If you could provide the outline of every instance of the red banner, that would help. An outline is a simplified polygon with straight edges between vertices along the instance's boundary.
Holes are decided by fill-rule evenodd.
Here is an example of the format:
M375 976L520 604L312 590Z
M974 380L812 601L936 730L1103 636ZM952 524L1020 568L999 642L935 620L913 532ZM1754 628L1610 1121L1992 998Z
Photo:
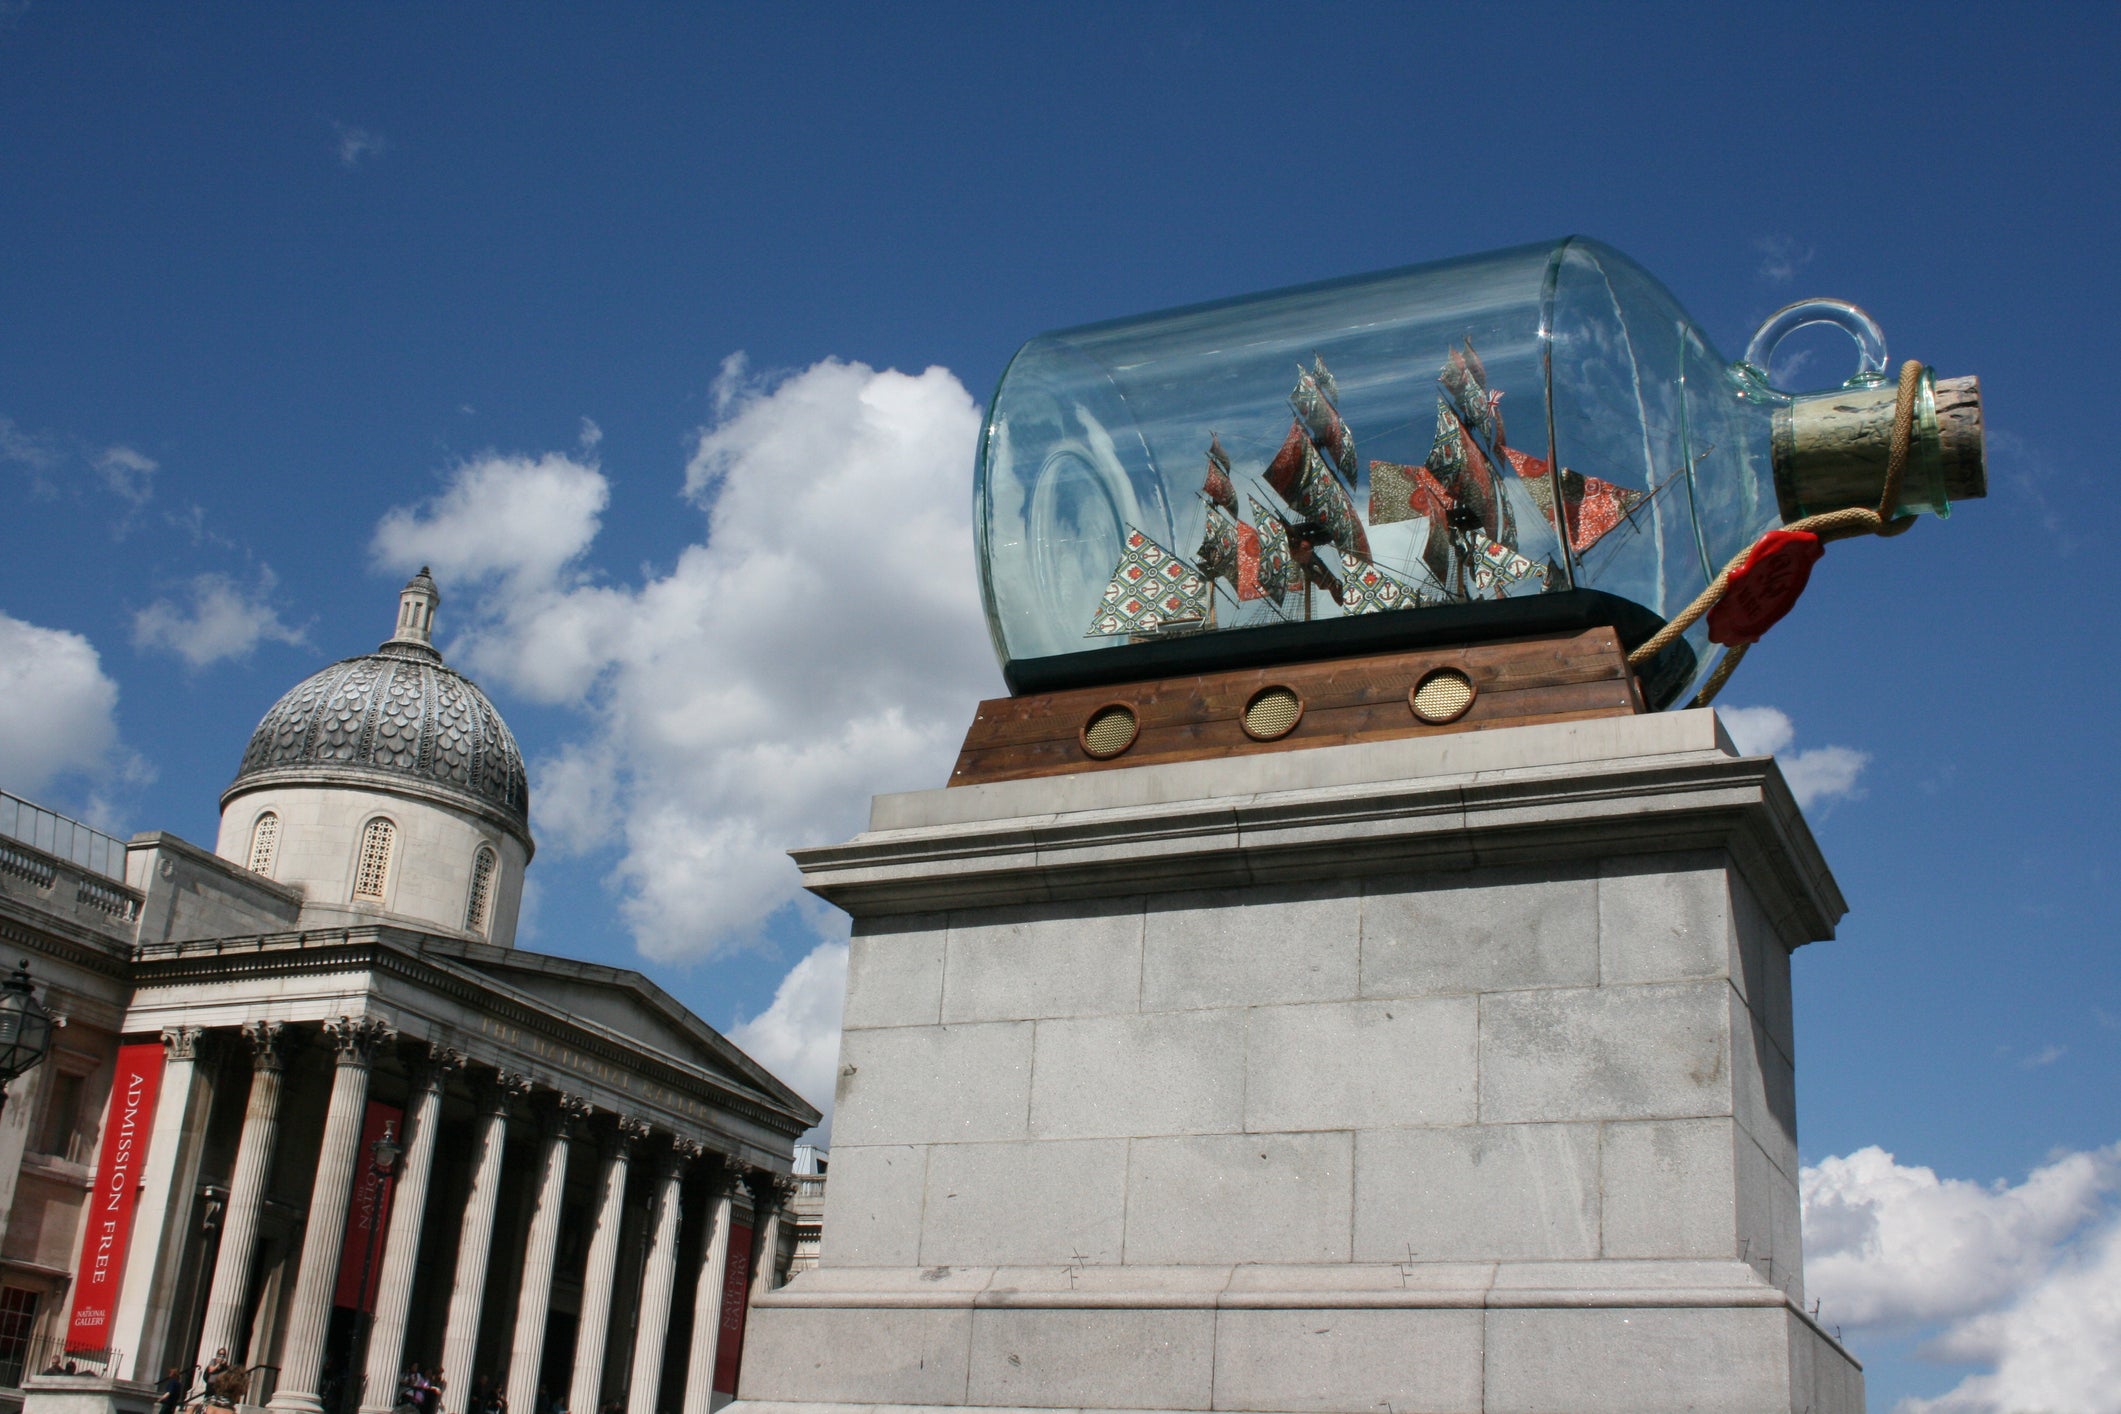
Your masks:
M118 1300L164 1062L164 1047L158 1041L121 1045L101 1137L101 1149L94 1185L84 1217L84 1232L66 1344L68 1351L108 1349L111 1318Z
M369 1100L356 1159L356 1172L338 1267L333 1304L373 1314L382 1265L390 1206L395 1197L395 1185L378 1178L373 1161L373 1148L388 1127L399 1142L403 1137L403 1111L395 1106ZM368 1278L363 1289L364 1270Z
M753 1228L744 1224L733 1224L725 1275L721 1319L712 1387L714 1391L734 1395L736 1391L750 1283Z

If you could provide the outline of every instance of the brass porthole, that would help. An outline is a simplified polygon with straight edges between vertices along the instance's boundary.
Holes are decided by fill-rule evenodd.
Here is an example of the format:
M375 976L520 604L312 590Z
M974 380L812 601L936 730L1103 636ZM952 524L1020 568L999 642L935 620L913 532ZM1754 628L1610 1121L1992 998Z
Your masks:
M1121 703L1110 703L1099 708L1090 715L1079 732L1080 745L1087 756L1100 760L1112 759L1125 752L1134 742L1138 733L1138 718L1130 707Z
M1259 690L1248 702L1241 717L1241 725L1249 737L1261 741L1271 741L1286 736L1298 725L1303 713L1303 700L1291 687L1274 685Z
M1420 720L1431 725L1443 725L1457 720L1469 710L1477 694L1473 683L1467 674L1455 668L1437 668L1424 675L1409 694L1410 707Z

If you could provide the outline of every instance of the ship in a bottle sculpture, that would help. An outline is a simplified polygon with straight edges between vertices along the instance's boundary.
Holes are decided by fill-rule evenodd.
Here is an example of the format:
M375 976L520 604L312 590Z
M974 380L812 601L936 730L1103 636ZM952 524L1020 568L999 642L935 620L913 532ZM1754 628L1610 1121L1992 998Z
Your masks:
M980 448L975 511L985 609L1013 698L982 704L952 783L1682 706L1748 631L1703 614L1679 632L1661 632L1747 551L1794 550L1755 581L1780 587L1765 623L1787 608L1819 546L1780 546L1770 532L1852 507L1875 507L1885 524L1986 494L1978 383L1913 371L1896 386L1877 325L1852 304L1820 299L1789 306L1760 327L1742 359L1726 360L1660 282L1611 247L1576 238L1044 334L1017 352L992 401ZM1766 371L1775 345L1793 329L1822 321L1845 329L1858 347L1855 375L1827 391L1799 394L1771 386Z

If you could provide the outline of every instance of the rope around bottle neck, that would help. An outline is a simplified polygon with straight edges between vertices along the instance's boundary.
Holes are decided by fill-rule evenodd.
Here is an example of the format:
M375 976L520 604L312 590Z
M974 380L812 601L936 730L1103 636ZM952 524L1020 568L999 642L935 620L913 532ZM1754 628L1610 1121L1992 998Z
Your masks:
M1877 508L1851 507L1801 518L1777 529L1788 532L1806 532L1824 543L1866 535L1896 536L1914 527L1916 516L1893 516L1913 439L1913 424L1925 366L1913 360L1903 363L1899 379L1882 494ZM1763 542L1764 535L1733 559L1688 606L1627 657L1630 667L1639 671L1721 601L1734 574L1743 567ZM1740 644L1729 649L1689 705L1698 708L1711 703L1744 658L1751 644Z

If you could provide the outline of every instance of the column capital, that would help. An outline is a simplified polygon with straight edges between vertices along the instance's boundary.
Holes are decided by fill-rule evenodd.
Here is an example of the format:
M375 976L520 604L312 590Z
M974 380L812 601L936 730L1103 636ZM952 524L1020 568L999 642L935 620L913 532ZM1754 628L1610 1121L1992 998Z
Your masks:
M594 1113L594 1106L585 1098L564 1092L554 1092L543 1117L549 1132L560 1139L571 1139L580 1134Z
M199 1058L207 1035L207 1028L195 1025L180 1025L163 1028L160 1037L168 1061L193 1061Z
M450 1079L465 1068L468 1057L460 1050L448 1047L430 1047L424 1057L417 1061L414 1068L415 1089L441 1091Z
M761 1168L752 1168L744 1175L744 1182L751 1192L755 1210L761 1215L778 1211L796 1192L796 1182L792 1176Z
M710 1197L715 1198L733 1194L743 1183L744 1170L736 1154L709 1150L705 1151L700 1162L705 1187Z
M628 1155L647 1142L652 1132L652 1127L647 1121L634 1116L620 1114L616 1117L604 1136L604 1143L608 1153Z
M524 1073L498 1068L491 1076L483 1078L477 1086L479 1108L482 1113L489 1114L505 1113L512 1102L528 1095L532 1088L532 1081Z
M274 1020L245 1022L240 1029L245 1041L252 1047L254 1070L277 1073L284 1070L286 1061L296 1042L296 1033L291 1032L286 1023Z
M656 1134L641 1147L651 1162L655 1176L659 1179L668 1179L680 1173L690 1157L685 1148L685 1141L666 1134Z
M377 1017L352 1017L343 1015L324 1022L324 1034L334 1047L336 1064L340 1066L356 1066L364 1068L371 1066L380 1047L395 1036L395 1030Z

